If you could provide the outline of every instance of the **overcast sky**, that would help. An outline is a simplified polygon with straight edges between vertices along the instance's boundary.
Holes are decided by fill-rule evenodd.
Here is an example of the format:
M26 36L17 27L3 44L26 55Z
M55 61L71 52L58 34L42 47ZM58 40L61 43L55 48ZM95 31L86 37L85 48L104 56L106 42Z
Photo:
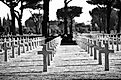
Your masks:
M89 10L92 10L95 6L87 4L86 1L87 0L73 0L67 5L70 6L78 6L83 7L82 10L83 13L79 16L81 17L76 17L75 20L77 22L85 22L86 24L86 22L91 20L91 18L89 14ZM57 18L56 17L56 13L57 9L64 7L64 0L52 0L50 3L50 9L49 16L50 20L56 20ZM6 14L11 12L10 11L8 7L2 3L0 1L0 17L4 18L2 17L6 16L5 17L8 15ZM24 25L25 20L29 18L31 15L29 11L29 9L25 9L27 10L24 10L24 14L23 17L22 22ZM40 11L36 10L37 11L30 10L34 12L32 13L37 12L37 13Z

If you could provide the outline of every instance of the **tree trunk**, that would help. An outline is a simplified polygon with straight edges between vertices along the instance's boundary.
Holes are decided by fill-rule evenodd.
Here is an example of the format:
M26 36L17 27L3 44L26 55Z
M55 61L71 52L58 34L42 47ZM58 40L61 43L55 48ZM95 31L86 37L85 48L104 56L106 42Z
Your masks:
M111 5L107 5L107 33L110 34L110 21L111 9Z
M64 34L68 35L66 34L68 34L67 29L67 18L64 18Z
M101 34L102 26L101 17L99 15L99 24L100 32Z
M23 30L22 26L21 19L18 20L19 30L19 34L22 35L23 35Z
M68 34L67 25L67 15L66 17L67 11L67 2L66 4L67 0L65 0L64 3L65 4L64 8L65 12L64 25L64 34L68 35L66 34Z
M39 34L38 30L39 28L36 21L35 23L34 21L35 26L36 34Z
M42 28L42 36L45 36L47 39L48 35L48 27L49 15L49 0L43 0L43 4L44 2L43 7L44 13L43 17Z
M117 33L120 33L120 29L121 23L121 8L120 11L118 13L118 24L117 29Z
M104 25L103 29L105 34L106 32L106 19L103 15L102 19L103 17L102 21L103 19L103 27Z
M20 13L18 21L19 29L19 34L22 35L23 35L23 32L22 21L23 12L23 8L19 9L21 10L21 15ZM21 2L21 6L23 6L23 0Z
M100 34L101 32L101 28L102 26L100 24L99 28L100 26Z
M10 32L12 32L12 35L16 35L15 24L15 18L14 7L11 7L10 9L12 21L11 19L12 26L11 24L10 28Z
M72 32L73 22L73 18L71 18L71 23L70 30L70 34L72 37Z
M36 23L35 27L36 25L36 34L39 34L38 28L39 29L38 25Z

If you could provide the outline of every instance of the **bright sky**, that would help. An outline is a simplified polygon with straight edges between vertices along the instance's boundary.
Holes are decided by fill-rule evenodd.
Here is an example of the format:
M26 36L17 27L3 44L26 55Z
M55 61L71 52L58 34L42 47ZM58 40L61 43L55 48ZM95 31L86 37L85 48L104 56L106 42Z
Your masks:
M91 20L91 18L89 14L89 10L91 10L95 7L86 3L86 0L73 0L67 5L70 6L78 6L83 7L82 11L83 13L79 16L81 17L78 17L74 18L76 22L83 22L88 23L86 22ZM50 3L50 9L49 16L50 20L57 20L56 17L56 13L57 9L64 7L64 0L52 0ZM0 2L0 17L2 17L3 19L4 16L7 17L7 13L10 13L10 10L7 6ZM24 24L25 20L29 18L31 15L29 11L29 9L25 9L27 10L24 10L22 22L24 26ZM33 13L36 12L38 13L40 11L36 10L36 11L31 10Z

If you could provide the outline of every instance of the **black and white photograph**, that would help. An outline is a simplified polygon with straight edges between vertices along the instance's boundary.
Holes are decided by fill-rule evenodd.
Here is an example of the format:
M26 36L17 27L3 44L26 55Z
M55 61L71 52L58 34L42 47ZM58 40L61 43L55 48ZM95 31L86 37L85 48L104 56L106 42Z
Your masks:
M85 79L87 80L91 79L100 80L107 79L112 80L117 79L121 80L121 0L0 0L0 80L81 80Z

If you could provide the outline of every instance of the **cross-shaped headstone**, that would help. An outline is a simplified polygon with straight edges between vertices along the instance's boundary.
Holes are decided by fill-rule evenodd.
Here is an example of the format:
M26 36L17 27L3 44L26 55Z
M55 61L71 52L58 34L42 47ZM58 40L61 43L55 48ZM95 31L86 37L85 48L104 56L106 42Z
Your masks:
M4 42L4 46L3 49L5 53L4 56L4 61L8 61L8 55L7 50L12 48L8 47L7 46L7 42Z
M0 42L0 55L3 55L4 52L2 48L3 42Z
M30 50L34 49L32 47L32 39L29 39L29 43L28 41L30 48Z
M50 61L49 54L52 54L52 51L48 51L47 48L47 44L43 44L42 47L43 45L42 51L38 51L38 54L43 54L43 72L47 72L47 65L50 65Z
M90 56L93 56L92 47L93 49L94 45L92 42L93 40L92 39L88 39L88 42L85 42L86 45L88 45L88 55L90 51L89 49L91 49L91 53ZM90 41L91 41L91 42L90 43Z
M20 40L18 40L18 55L20 55L21 51L21 47L23 47L23 53L27 52L26 51L25 48L25 44L20 42L22 41Z
M23 44L22 42L23 46L23 48L25 48L26 45L27 48L27 52L29 49L29 44L28 44L26 36L22 39ZM26 49L24 49L24 50L25 50ZM24 51L23 50L23 52L24 52Z
M97 57L96 48L94 47L94 60L97 60ZM96 40L94 40L94 46L97 46L96 44Z
M51 60L52 62L52 57L54 57L55 51L54 45L53 47L52 47L50 42L47 42L47 50L52 52L51 56ZM51 47L50 48L50 46L51 46Z
M17 47L19 46L15 45L15 40L13 39L11 43L12 45L12 54L11 58L14 58L15 56L15 51L14 51L16 46Z
M105 43L105 48L99 51L99 53L105 53L105 71L109 71L109 53L114 53L114 50L109 50L108 47L108 43Z

